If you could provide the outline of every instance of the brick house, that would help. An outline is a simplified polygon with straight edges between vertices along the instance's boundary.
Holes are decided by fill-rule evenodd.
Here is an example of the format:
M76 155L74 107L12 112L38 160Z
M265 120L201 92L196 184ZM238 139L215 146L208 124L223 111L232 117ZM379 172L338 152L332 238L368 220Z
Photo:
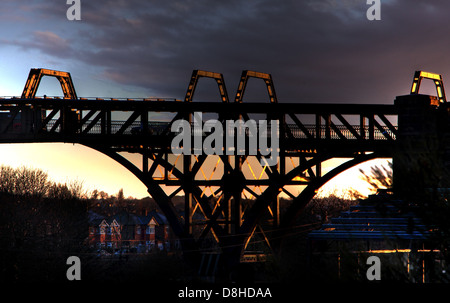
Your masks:
M89 212L89 246L94 248L106 250L110 252L145 253L155 250L167 251L176 250L180 245L172 233L165 216L156 211L152 211L146 215L140 215L124 212L108 217L103 216L93 212Z

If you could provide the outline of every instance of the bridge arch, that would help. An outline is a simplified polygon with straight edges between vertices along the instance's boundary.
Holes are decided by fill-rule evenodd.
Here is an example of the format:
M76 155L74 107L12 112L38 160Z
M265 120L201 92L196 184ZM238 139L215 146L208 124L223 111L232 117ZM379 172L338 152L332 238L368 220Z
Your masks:
M316 194L318 190L328 182L343 172L351 168L368 161L378 158L382 158L376 153L369 153L367 154L361 154L336 167L327 173L317 180L316 180L306 187L294 200L287 212L280 225L282 229L283 228L287 228L293 225L295 219L304 208L307 204Z
M118 153L110 149L103 147L95 145L85 144L85 146L89 147L107 156L116 161L127 169L135 175L148 189L149 194L154 197L159 206L168 217L167 218L175 234L180 238L186 237L180 224L180 220L176 217L170 214L176 215L176 212L172 210L174 209L173 205L168 196L155 182L153 178L149 177L145 172L140 169L130 161Z
M193 235L186 218L180 217L171 200L172 196L165 191L160 184L149 174L115 151L107 148L95 145L85 145L113 159L133 173L148 189L148 193L152 196L169 221L174 233L180 239L184 252L200 252L206 234L210 231L214 234L223 253L234 256L234 263L238 262L240 257L253 236L262 216L267 215L269 209L274 201L286 185L293 179L309 169L321 163L336 157L335 153L322 154L302 163L284 175L273 173L269 178L269 184L262 194L257 196L252 206L243 211L241 215L240 226L237 226L233 234L228 233L223 223L218 222L219 217L223 217L223 207L227 198L223 199L222 204L211 205L211 196L204 195L204 191L197 185L192 184L183 172L163 157L153 157L155 165L160 165L171 172L175 177L182 179L180 189L186 193L192 193L192 197L202 211L207 221L200 237ZM270 237L266 238L267 244L273 249L278 251L281 247L283 236L294 224L297 217L322 186L341 173L364 162L379 158L385 158L385 154L372 153L356 153L355 157L336 167L327 173L310 182L292 201L285 213L280 219L277 229L283 231L273 233L274 240ZM237 198L235 194L242 194L242 189L234 193L227 190L225 181L217 185L225 196ZM200 156L197 164L205 161L208 156ZM149 157L143 150L142 157Z
M295 219L299 216L301 212L317 193L317 190L339 174L362 163L378 158L385 158L385 156L375 153L361 153L344 163L334 168L330 171L322 176L310 182L301 192L298 196L292 198L292 202L283 215L277 228L278 232L273 233L273 239L276 239L271 243L267 243L275 250L280 250L284 234L288 233L295 223ZM258 224L258 220L263 216L275 196L279 194L288 183L294 178L301 175L304 171L312 167L335 157L335 155L329 154L316 157L295 168L285 175L277 178L269 186L262 195L259 196L247 214L244 214L245 219L240 229L238 234L242 235L240 242L243 246L239 247L235 242L236 255L238 250L244 250L246 246L253 234ZM269 242L270 238L265 240Z
M145 186L167 218L174 232L180 239L184 252L198 255L203 251L221 251L231 265L238 263L243 252L258 227L270 248L275 248L270 238L265 235L263 229L269 225L278 231L290 227L294 219L321 186L343 171L358 164L372 159L391 155L397 129L385 116L397 114L395 107L384 105L287 104L277 103L272 80L268 75L244 72L238 90L240 99L244 93L246 80L250 77L260 78L265 81L272 103L261 103L229 102L222 74L194 70L184 102L141 100L68 99L64 100L15 99L12 114L0 128L0 139L9 142L17 137L10 129L19 113L29 112L31 127L25 125L20 130L21 140L29 142L71 142L89 147L111 158L133 173ZM171 125L175 120L192 117L195 111L217 115L221 121L229 117L246 117L250 114L267 115L267 120L278 120L279 130L278 135L280 151L279 161L274 166L261 162L262 152L258 155L243 154L221 155L193 154L177 156L170 152ZM191 102L199 77L214 78L219 88L223 102ZM291 194L292 200L287 216L280 216L279 194L289 185L307 185L299 195ZM335 157L352 159L326 174L321 174L321 163ZM222 169L219 178L212 178L205 175L202 169L213 156ZM149 121L149 112L159 112L176 114L172 122ZM172 201L173 196L184 191L184 214L179 214ZM119 152L134 153L142 157L142 169L123 156ZM132 112L126 121L112 121L114 112ZM286 160L289 156L298 159L298 163L288 171ZM163 188L170 186L176 189L170 194ZM43 111L51 112L45 118L39 115ZM164 171L160 177L155 174L160 167ZM250 162L255 159L258 167L251 167ZM209 195L204 189L214 187ZM249 199L242 198L246 194L250 195ZM203 179L195 178L202 173ZM246 169L252 176L245 175Z

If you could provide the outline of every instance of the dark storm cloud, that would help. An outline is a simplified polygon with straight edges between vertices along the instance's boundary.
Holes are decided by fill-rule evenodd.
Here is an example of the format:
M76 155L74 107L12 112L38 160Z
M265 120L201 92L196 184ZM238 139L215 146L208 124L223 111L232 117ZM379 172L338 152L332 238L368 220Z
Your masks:
M443 73L445 78L450 66L446 55L450 45L448 37L450 3L446 1L382 0L381 21L367 21L365 0L279 1L263 0L241 1L127 1L121 0L99 1L82 1L82 21L72 22L65 20L65 7L46 4L42 7L36 6L35 14L46 15L54 26L43 30L37 29L24 38L19 38L12 43L24 47L30 45L46 54L62 58L67 57L100 69L103 76L121 84L138 86L150 89L160 95L182 98L192 69L203 69L224 73L230 96L234 95L241 70L248 69L272 73L280 102L344 102L391 103L396 95L407 93L415 69L423 69Z
M72 52L69 42L65 39L50 31L34 31L31 35L31 39L27 40L16 40L8 41L7 43L12 45L16 45L24 50L35 50L37 49L45 53L53 56L60 57L64 54L63 57L68 57Z

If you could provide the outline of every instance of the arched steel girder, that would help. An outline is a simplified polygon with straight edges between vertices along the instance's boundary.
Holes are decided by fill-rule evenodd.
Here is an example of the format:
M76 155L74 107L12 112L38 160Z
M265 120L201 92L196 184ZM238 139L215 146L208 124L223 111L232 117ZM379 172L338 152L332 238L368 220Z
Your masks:
M124 157L112 149L105 147L88 144L83 144L113 159L133 173L147 188L148 193L152 196L168 220L170 225L176 236L180 239L183 251L193 252L198 251L202 240L211 228L219 241L218 245L223 245L224 241L219 240L226 239L228 235L222 227L218 224L208 224L204 231L197 241L184 226L182 218L178 214L170 198L157 182L147 173L143 171ZM206 197L202 195L202 191L198 186L194 186L188 182L181 186L187 195L190 191L194 196L207 219L213 218L214 214L220 212L220 210L213 211L210 206ZM156 164L160 165L167 169L170 169L172 174L181 180L186 176L170 163L161 158L155 158Z
M257 226L259 218L260 219L273 199L289 181L300 174L307 169L322 162L336 157L331 155L318 156L295 168L285 175L281 176L266 189L262 195L258 197L253 206L244 216L244 220L242 225L237 234L240 238L234 245L235 254L239 254L244 250L246 245L252 236ZM293 224L296 218L301 212L307 204L316 194L318 189L337 175L350 168L367 161L381 157L376 153L361 154L335 168L323 176L312 181L306 187L292 202L281 221L278 230L274 237L276 240L270 247L279 249L283 236Z
M269 184L265 190L259 195L251 193L256 198L254 203L244 211L243 216L239 213L234 222L235 230L226 230L225 225L217 220L225 212L225 208L233 203L240 208L241 204L240 197L245 189L251 191L239 164L246 156L236 156L234 168L223 157L224 169L221 188L225 203L217 204L212 208L208 197L204 196L202 190L194 181L196 167L200 167L207 156L199 156L201 160L194 164L192 169L180 171L172 164L162 157L154 158L157 164L169 169L180 181L181 186L178 190L183 189L185 193L194 196L205 218L204 228L200 237L196 239L188 227L191 222L186 222L186 214L184 219L178 214L169 196L161 186L162 183L154 179L148 168L149 152L143 148L140 152L143 157L143 169L140 169L107 145L100 146L94 143L85 145L94 149L112 158L129 170L142 182L146 185L149 193L155 200L166 216L175 234L179 237L184 251L197 251L202 241L211 230L225 252L230 252L234 263L238 259L264 215L268 213L269 206L275 201L284 187L288 185L292 179L307 170L312 180L304 190L296 197L292 196L293 201L286 215L281 221L281 230L290 226L298 214L314 196L317 189L341 172L353 166L376 157L375 154L359 155L352 160L336 168L324 176L319 173L312 173L312 167L339 155L336 151L328 152L321 151L310 160L301 160L299 165L286 174L284 164L280 163L280 167L273 167L266 172ZM228 103L228 96L222 74L194 70L185 100L191 102L199 77L205 77L212 78L217 82L221 96L222 103ZM235 100L241 103L248 78L253 77L263 79L267 87L271 103L276 103L275 89L270 74L258 73L244 70ZM325 113L316 114L316 129L319 135L316 139L321 139L321 120L326 118L326 139L331 139L331 131L334 130L341 139L347 139L333 122L330 113ZM395 134L395 129L382 113L379 117L387 126L378 125L372 112L372 117L369 121L369 140L374 139L375 130L383 131L387 127ZM125 123L116 134L122 135L124 130L141 115L141 122L146 126L148 121L147 115L136 111ZM342 113L334 114L337 119L341 121L357 140L365 140L365 136L362 135L343 118ZM314 137L294 113L291 118L307 137L313 141ZM179 118L189 119L191 112L182 111L177 113L173 121ZM94 123L89 123L88 130L101 119L108 124L108 119L103 119L99 113ZM284 117L274 117L280 119L281 127L285 126ZM382 133L389 141L394 138ZM87 117L94 115L95 111L91 110ZM219 112L219 120L226 118ZM285 155L282 148L280 155L283 159ZM268 118L275 113L267 111ZM245 113L242 115L246 121L249 117ZM365 129L365 123L361 122L361 129ZM365 116L360 114L360 119L365 120ZM358 143L359 149L363 148ZM235 201L230 201L233 196Z
M169 197L155 180L137 167L127 159L115 151L106 147L84 144L84 145L93 149L113 159L123 166L135 175L147 188L148 193L152 196L166 217L174 233L180 240L183 251L195 251L197 248L194 240L190 235L185 232L181 219L178 215L172 202Z
M341 173L348 169L360 164L380 157L376 152L368 154L360 154L348 161L344 163L333 169L322 177L312 181L293 201L282 220L280 225L280 229L287 228L294 224L294 220L300 213L311 199L316 195L318 189L319 189L329 181Z
M289 181L312 167L337 156L335 153L325 153L302 163L285 174L276 173L269 175L271 181L269 186L256 199L252 206L245 211L242 218L242 224L235 229L232 237L216 220L223 210L219 207L213 210L209 203L209 197L203 196L201 188L188 182L182 182L183 191L192 193L197 201L207 220L201 236L197 240L188 231L176 211L171 199L165 192L159 183L154 180L151 175L143 171L117 152L109 148L92 145L86 145L110 157L122 165L135 175L138 179L146 185L149 193L155 200L167 218L175 234L181 241L183 251L198 251L202 240L211 229L218 240L218 245L224 249L222 250L234 259L233 263L238 261L241 254L250 240L262 217L266 213L268 208L280 193L284 186L289 185ZM281 221L278 229L282 231L288 230L302 210L314 196L320 187L342 172L356 165L379 157L378 153L358 154L352 159L335 168L323 176L313 179L300 194L294 198L289 208ZM162 157L155 157L154 161L166 169L170 169L172 174L182 181L186 176L171 163L167 161ZM231 193L226 190L223 185L221 189L226 198L242 193L242 189L236 193ZM270 241L271 248L279 248L281 241ZM208 156L202 155L196 164L201 166ZM281 239L283 235L280 231L274 239ZM231 166L224 170L230 172ZM224 161L225 166L230 164Z
M192 176L188 176L175 167L170 162L166 161L161 157L157 157L153 160L159 165L170 171L174 176L180 180L184 180L183 185L180 186L186 194L192 193L199 204L200 207L206 218L210 219L213 218L214 214L219 212L219 210L214 211L209 204L208 198L202 194L201 188L192 184L191 180ZM226 236L225 230L218 224L209 223L206 225L210 228L206 228L202 233L203 234L199 237L200 241L206 234L211 227L216 236L220 239ZM198 160L197 165L201 166L207 157L206 155L201 155ZM198 170L194 168L192 171L195 173ZM185 217L187 216L185 213Z

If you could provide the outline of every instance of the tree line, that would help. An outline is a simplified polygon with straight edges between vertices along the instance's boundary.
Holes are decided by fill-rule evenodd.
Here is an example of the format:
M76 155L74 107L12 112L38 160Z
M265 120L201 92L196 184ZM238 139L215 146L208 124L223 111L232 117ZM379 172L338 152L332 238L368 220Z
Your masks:
M103 191L95 190L88 192L83 188L83 183L77 180L64 183L55 182L50 179L47 173L39 169L24 167L14 168L7 166L0 166L0 281L23 280L31 281L36 280L53 280L58 281L65 280L65 275L67 268L66 261L68 257L73 255L80 256L83 264L89 264L91 269L100 271L98 263L95 259L95 252L91 251L85 242L88 237L89 227L89 215L90 211L106 216L114 215L124 211L137 214L142 214L158 208L153 198L138 199L130 197L126 198L122 188L114 196ZM340 211L355 203L353 199L345 199L332 195L330 197L313 199L308 205L303 213L296 221L301 230L295 230L295 236L288 239L297 245L296 253L304 251L304 241L298 241L304 238L308 231L328 221L330 217L338 216ZM183 210L184 197L175 196L173 201L177 209ZM281 201L281 206L290 203ZM293 258L287 258L292 262ZM290 262L288 267L292 267Z
M30 281L61 277L65 274L65 261L69 254L83 253L84 244L88 231L87 200L82 199L82 185L78 182L72 182L68 184L63 184L50 181L48 174L41 170L24 167L14 168L7 166L0 166L0 281L26 280Z
M103 191L95 190L88 192L83 187L83 182L77 180L64 183L55 182L50 179L47 173L39 169L24 167L15 168L8 166L0 166L0 282L23 281L53 281L58 282L65 281L67 266L66 261L69 256L80 256L83 266L84 278L91 277L104 277L110 275L110 269L118 264L105 264L97 260L97 252L91 249L87 243L89 228L89 217L90 211L106 216L113 215L123 211L142 214L157 208L155 202L149 197L142 199L126 198L122 188L116 195L111 195ZM102 272L106 270L108 274Z

